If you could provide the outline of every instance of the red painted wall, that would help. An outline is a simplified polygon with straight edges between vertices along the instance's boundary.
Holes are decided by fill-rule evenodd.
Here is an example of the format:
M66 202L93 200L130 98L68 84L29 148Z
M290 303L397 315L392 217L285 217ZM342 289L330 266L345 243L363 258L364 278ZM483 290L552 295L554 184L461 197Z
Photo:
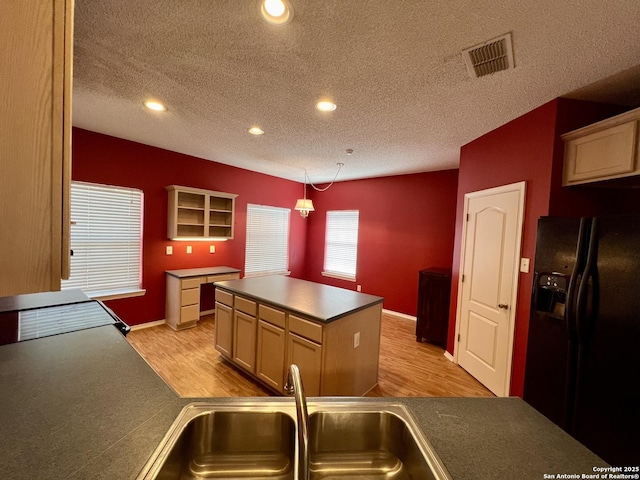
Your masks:
M461 148L454 251L449 335L447 349L450 353L454 352L456 315L464 202L464 194L471 192L522 181L526 181L526 197L521 256L534 260L538 218L545 215L555 215L576 216L615 213L615 206L620 200L629 196L628 192L617 190L608 193L601 189L590 188L586 190L561 188L564 145L559 135L618 113L624 108L565 99L556 99L518 118L479 138ZM517 306L511 384L511 395L522 396L528 329L533 268L528 274L520 273Z
M107 301L108 305L126 322L133 325L165 318L165 270L223 265L244 269L247 203L252 203L292 208L301 191L301 183L294 182L100 134L75 128L73 132L73 159L72 180L115 185L142 189L144 193L143 248L143 263L142 282L147 294L140 297ZM223 242L175 242L167 239L167 208L168 196L165 187L174 184L238 194L236 206L234 239ZM301 276L305 258L306 222L292 210L290 226L290 268L293 276ZM203 309L212 308L211 290L204 289ZM166 245L173 245L174 255L165 255ZM217 253L209 254L209 244L215 244ZM193 246L193 254L186 254L186 245Z
M325 192L311 191L309 196L313 199L315 210L307 217L308 227L307 257L305 276L309 280L354 290L361 284L363 292L385 297L384 308L412 316L416 316L417 300L418 270L430 267L450 267L452 262L455 216L456 191L458 174L456 169L436 172L340 182L335 184ZM326 214L327 210L346 210L359 209L359 235L357 273L357 282L351 282L322 276Z
M143 286L146 290L145 296L108 301L108 305L130 325L165 319L165 270L221 265L244 269L246 214L247 202L291 208L302 191L301 184L80 129L74 129L72 180L139 188L144 191L143 258ZM317 209L305 220L292 210L290 241L290 268L292 276L355 290L356 284L321 276L324 247L324 222L327 209L360 209L360 237L357 284L366 292L385 297L385 308L415 316L417 300L417 272L425 267L451 267L455 214L457 170L437 172L353 181L339 182L323 193L307 189ZM210 242L174 242L166 239L167 217L167 194L165 187L173 184L236 193L235 239L216 243L216 254L208 254ZM212 288L204 287L201 299L203 311L213 307ZM166 245L174 245L174 255L165 255ZM186 245L193 246L193 254L186 254Z

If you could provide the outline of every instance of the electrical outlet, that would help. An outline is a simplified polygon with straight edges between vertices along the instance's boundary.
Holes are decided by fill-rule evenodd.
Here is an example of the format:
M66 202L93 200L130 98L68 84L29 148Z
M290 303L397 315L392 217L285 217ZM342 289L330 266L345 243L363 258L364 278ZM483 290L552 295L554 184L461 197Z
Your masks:
M354 347L353 347L354 349L358 347L360 343L360 332L358 332L354 334L353 343Z
M187 254L191 254L192 252L192 246L186 246L186 252Z
M361 292L362 290L361 285L357 285L357 292Z
M173 247L171 246L166 246L166 255L172 255L173 253Z
M215 253L215 245L210 245L209 247L209 251L211 254Z

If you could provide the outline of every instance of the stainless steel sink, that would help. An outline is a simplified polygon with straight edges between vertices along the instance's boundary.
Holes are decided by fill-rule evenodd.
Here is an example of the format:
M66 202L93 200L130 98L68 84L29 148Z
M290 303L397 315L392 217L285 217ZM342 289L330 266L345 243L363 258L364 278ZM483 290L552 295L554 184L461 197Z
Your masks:
M255 400L219 403L194 403L185 407L137 479L196 480L213 478L236 479L295 479L297 474L296 412L294 403ZM407 409L403 405L380 402L326 402L308 402L309 426L310 479L450 479L448 472Z

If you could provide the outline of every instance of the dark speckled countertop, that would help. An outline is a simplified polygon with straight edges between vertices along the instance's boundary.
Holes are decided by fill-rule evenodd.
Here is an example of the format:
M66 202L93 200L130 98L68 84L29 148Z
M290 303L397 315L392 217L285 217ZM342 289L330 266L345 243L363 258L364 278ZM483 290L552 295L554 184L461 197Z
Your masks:
M336 320L354 312L383 302L384 298L350 290L279 275L275 275L216 282L215 286L233 293L291 311L316 321L326 323Z
M116 480L135 479L171 425L183 406L193 400L226 403L236 401L232 398L200 399L180 399L154 372L113 326L104 326L0 347L0 479L29 479ZM386 401L407 404L454 479L470 480L495 479L542 479L544 474L574 474L591 473L594 467L605 463L518 398L440 398L348 399L341 397L340 401ZM292 402L291 398L263 398L262 400ZM330 398L308 400L330 402Z

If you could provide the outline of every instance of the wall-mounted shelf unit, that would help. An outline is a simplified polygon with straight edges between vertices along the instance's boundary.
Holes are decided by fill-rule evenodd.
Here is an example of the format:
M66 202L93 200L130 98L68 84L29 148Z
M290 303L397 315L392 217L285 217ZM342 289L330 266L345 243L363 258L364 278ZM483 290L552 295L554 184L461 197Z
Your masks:
M236 194L226 193L176 185L166 186L169 193L167 235L170 240L225 240L233 238L234 230L234 211Z

